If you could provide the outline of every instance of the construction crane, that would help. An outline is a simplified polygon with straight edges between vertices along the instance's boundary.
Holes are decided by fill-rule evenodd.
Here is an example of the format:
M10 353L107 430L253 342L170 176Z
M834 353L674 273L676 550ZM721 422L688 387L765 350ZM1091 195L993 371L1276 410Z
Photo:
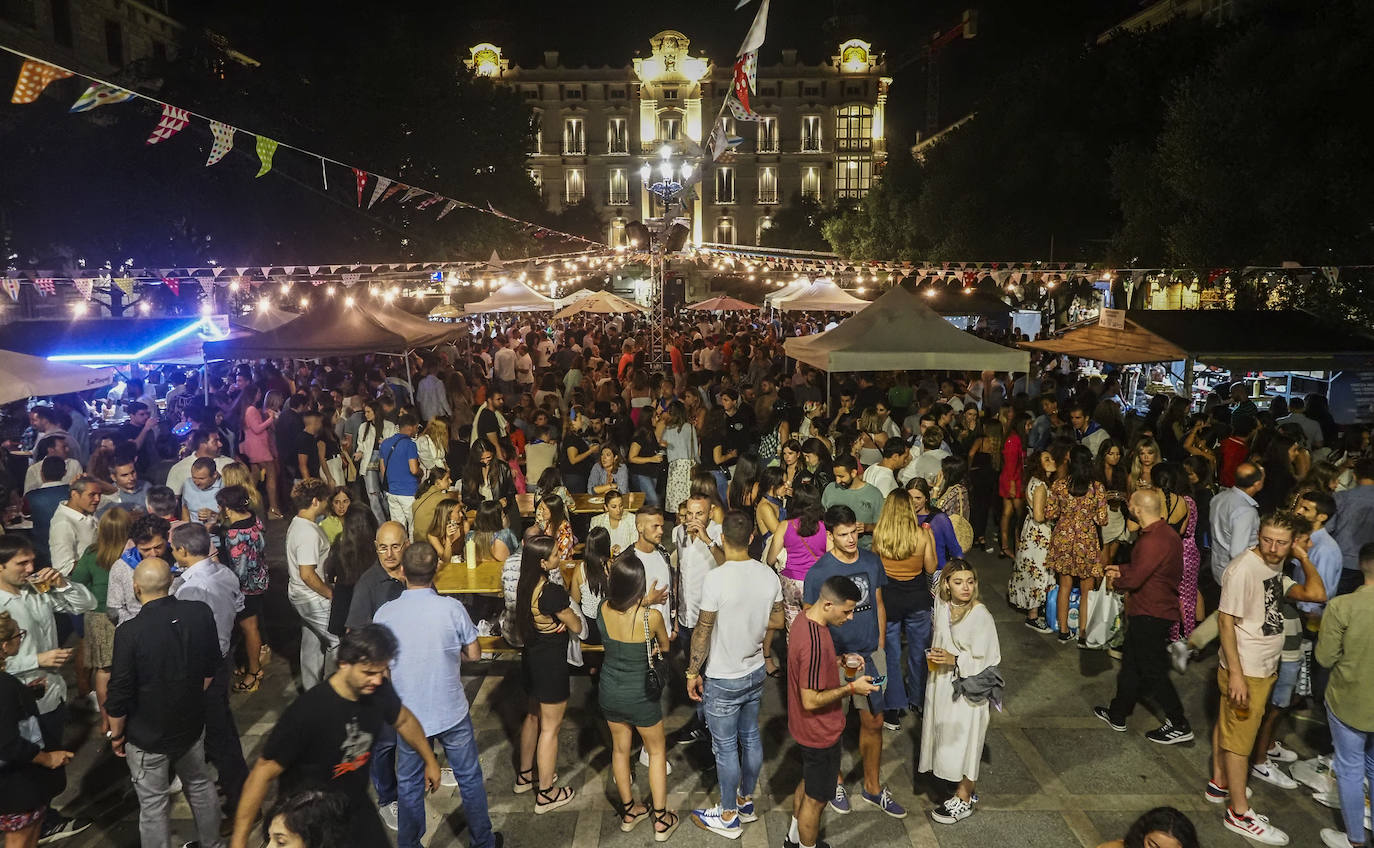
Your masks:
M977 35L978 9L966 9L963 13L960 23L947 31L934 33L929 42L922 46L919 58L927 64L927 86L925 135L928 137L939 131L940 68L939 60L943 49L956 40L973 38ZM895 66L893 70L898 70L916 59L913 57Z

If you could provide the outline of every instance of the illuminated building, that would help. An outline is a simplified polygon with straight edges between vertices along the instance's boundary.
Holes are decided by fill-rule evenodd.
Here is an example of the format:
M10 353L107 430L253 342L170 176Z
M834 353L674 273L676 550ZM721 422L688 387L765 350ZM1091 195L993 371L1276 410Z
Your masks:
M563 67L556 51L545 51L542 66L525 68L508 61L497 45L485 43L472 46L468 68L515 88L533 112L533 136L529 159L530 176L552 211L586 200L602 216L610 244L622 244L626 222L653 217L639 173L642 162L655 162L663 142L688 139L704 145L730 88L734 57L722 57L720 64L690 47L688 36L668 29L649 38L650 53L623 66ZM823 203L863 197L877 177L886 158L885 117L888 86L884 57L865 40L853 38L835 45L835 54L818 65L800 63L796 49L781 49L778 64L760 64L751 105L763 122L728 121L729 134L743 139L717 163L706 163L693 208L692 241L756 244L776 207L808 196Z

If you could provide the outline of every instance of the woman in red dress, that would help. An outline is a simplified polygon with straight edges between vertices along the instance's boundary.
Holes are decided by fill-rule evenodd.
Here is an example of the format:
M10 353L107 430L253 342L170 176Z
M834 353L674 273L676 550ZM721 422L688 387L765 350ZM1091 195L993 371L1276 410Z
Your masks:
M1023 412L1013 416L1002 446L1002 459L998 487L1003 506L1000 525L1001 559L1015 559L1014 545L1017 537L1014 525L1021 515L1024 501L1024 489L1021 471L1024 465L1025 447L1031 421L1030 416Z

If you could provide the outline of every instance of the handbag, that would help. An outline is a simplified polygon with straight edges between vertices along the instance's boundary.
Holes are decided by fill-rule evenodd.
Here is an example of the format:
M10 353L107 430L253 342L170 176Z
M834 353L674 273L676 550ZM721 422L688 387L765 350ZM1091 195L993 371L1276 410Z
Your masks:
M649 610L645 609L643 621L644 625L647 666L645 689L646 697L651 701L659 701L668 678L667 662L658 649L653 639L649 624Z

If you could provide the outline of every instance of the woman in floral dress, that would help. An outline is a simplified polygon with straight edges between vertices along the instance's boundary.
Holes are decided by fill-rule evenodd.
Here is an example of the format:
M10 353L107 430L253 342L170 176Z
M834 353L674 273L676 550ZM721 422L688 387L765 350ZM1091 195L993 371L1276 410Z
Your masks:
M1099 528L1107 522L1107 505L1105 489L1096 479L1092 452L1080 444L1070 450L1066 474L1051 485L1046 512L1047 519L1055 523L1046 558L1046 566L1058 576L1059 590L1057 604L1059 639L1064 644L1072 639L1068 623L1070 593L1076 580L1080 588L1079 621L1086 621L1088 616L1088 596L1103 573ZM1080 647L1085 645L1080 636Z
M1196 625L1200 555L1196 540L1196 530L1198 522L1198 507L1189 493L1191 487L1185 470L1181 464L1165 462L1154 466L1151 480L1161 492L1166 522L1179 533L1183 547L1183 572L1178 588L1180 619L1171 630L1170 641L1175 642L1188 637Z
M1042 615L1048 592L1056 577L1046 568L1045 563L1053 529L1046 517L1050 486L1055 477L1056 467L1052 456L1045 450L1031 455L1026 464L1027 483L1025 487L1027 511L1022 525L1008 589L1008 598L1011 605L1026 612L1026 626L1043 633L1051 632Z

